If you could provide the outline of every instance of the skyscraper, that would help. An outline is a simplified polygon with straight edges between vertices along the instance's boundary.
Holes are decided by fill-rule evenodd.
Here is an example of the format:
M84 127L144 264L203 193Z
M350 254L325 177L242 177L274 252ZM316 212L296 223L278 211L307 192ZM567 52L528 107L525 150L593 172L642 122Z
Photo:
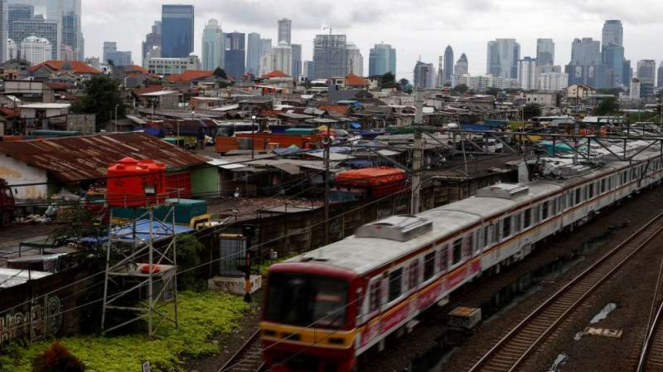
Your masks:
M103 62L107 63L112 60L114 66L127 66L132 64L131 51L118 51L116 42L104 42L103 47Z
M0 58L0 62L3 62L9 59L8 44L9 46L9 38L8 31L9 33L8 22L8 2L5 0L0 0Z
M260 65L260 59L263 54L261 53L262 49L262 42L261 35L257 33L249 33L247 36L247 45L246 68L247 71L255 76L259 73Z
M307 80L311 81L315 79L315 67L313 61L304 61L303 66L303 75Z
M602 31L602 42L603 46L607 46L613 44L623 46L623 29L622 24L620 20L607 20L604 24Z
M363 56L362 56L359 48L353 43L348 43L346 51L347 59L347 74L353 74L359 76L363 76Z
M420 88L424 89L429 88L433 88L435 84L435 71L433 63L424 63L418 60L414 69L414 77L413 86L416 88Z
M536 74L537 60L533 58L529 57L525 57L518 61L518 81L522 89L527 90L533 90L537 89L537 78Z
M659 64L658 73L657 78L658 76L657 86L660 88L658 89L663 88L663 61Z
M162 5L162 29L161 52L162 57L167 58L180 58L187 57L194 51L194 7L191 5Z
M452 78L454 75L454 55L452 47L448 45L445 50L444 57L444 76L443 83L446 85L452 83Z
M552 39L539 38L537 41L537 53L536 60L539 66L554 65L555 45Z
M62 16L61 14L62 43L73 48L75 60L84 60L84 41L82 31L82 26L81 19L82 15L81 6L82 0L63 0L61 10Z
M262 56L267 53L272 49L272 39L270 38L264 38L266 39L261 39L261 56Z
M8 37L13 40L15 39L13 32L13 22L21 20L31 20L34 16L34 6L26 4L14 4L10 3L8 6L8 18L7 22L8 26ZM18 43L22 42L19 39Z
M624 81L623 77L624 65L624 50L623 46L612 43L611 44L603 46L603 63L606 67L608 75L607 78L606 86L611 87L617 87L622 86Z
M637 77L640 82L640 86L641 90L640 95L641 98L650 98L654 96L654 87L656 82L655 78L656 70L656 62L653 60L640 60L637 64Z
M495 39L497 40L488 42L487 61L487 73L497 77L502 77L508 79L517 79L517 65L520 58L520 44L514 39Z
M469 65L467 57L465 53L464 52L456 63L454 70L455 76L459 77L465 75L469 73Z
M315 79L325 79L333 77L345 76L347 72L347 39L346 35L336 34L320 34L315 37L314 41L313 60L315 68Z
M569 76L569 84L586 84L598 89L606 87L607 75L607 71L606 66L602 63L600 41L595 41L591 38L584 38L582 39L575 39L572 44L572 53L571 62L566 67L566 72Z
M34 36L47 39L50 43L51 49L51 56L56 59L59 58L60 52L59 44L60 46L60 40L58 37L59 22L52 20L47 20L40 16L35 16L32 20L26 20L14 21L13 26L14 40L16 44L20 46L22 41L29 36Z
M205 70L212 71L219 67L223 68L224 64L224 56L225 52L224 41L224 37L221 26L216 19L210 19L203 32L202 43L202 69Z
M283 41L285 41L289 46L291 43L291 29L292 21L289 19L280 19L282 20L278 20L278 39L277 43L279 44Z
M292 50L292 65L293 63L292 72L292 77L298 77L302 75L302 44L291 44Z
M389 44L380 43L375 45L370 51L369 58L369 76L383 75L390 71L394 76L396 73L396 49L392 48Z
M225 33L225 71L230 75L237 79L239 79L245 72L245 34L237 32Z
M624 86L629 86L631 81L633 77L633 71L631 65L631 61L629 60L624 60L623 67L622 77Z
M161 48L162 28L162 21L155 21L151 28L151 32L146 35L145 41L142 42L142 59L144 60L148 57L148 53L155 48ZM152 56L155 57L161 57L160 51L158 56Z

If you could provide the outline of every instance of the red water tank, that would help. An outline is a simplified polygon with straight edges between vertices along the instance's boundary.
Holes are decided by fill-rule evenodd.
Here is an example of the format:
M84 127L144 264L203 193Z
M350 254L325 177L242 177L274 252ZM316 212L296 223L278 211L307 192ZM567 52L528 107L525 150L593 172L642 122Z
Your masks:
M165 176L165 166L161 163L143 160L140 162L132 158L127 157L116 163L110 165L107 172L108 177L107 184L107 202L109 206L118 207L142 207L157 204L163 201L166 197Z

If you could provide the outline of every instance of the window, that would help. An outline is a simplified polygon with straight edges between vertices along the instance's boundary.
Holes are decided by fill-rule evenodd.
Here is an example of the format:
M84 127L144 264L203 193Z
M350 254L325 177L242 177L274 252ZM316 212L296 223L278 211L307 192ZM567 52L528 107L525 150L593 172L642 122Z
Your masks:
M489 227L488 225L483 228L483 245L484 247L488 247L490 244L490 232Z
M425 255L424 260L424 281L428 281L430 279L435 275L435 252L432 252Z
M439 270L442 274L443 273L447 270L448 254L448 244L440 251Z
M452 261L452 265L455 265L461 261L462 257L462 245L463 239L461 238L459 239L458 239L453 242Z
M533 209L529 208L525 210L524 215L524 221L523 226L525 229L529 227L530 227L532 220L532 210Z
M602 179L601 181L601 185L600 192L601 194L605 193L607 184L607 180L606 179Z
M517 213L519 214L514 215L514 233L516 233L520 231L521 229L521 213Z
M499 223L495 223L492 225L493 239L493 243L498 243L500 240L500 236Z
M370 293L369 314L379 310L381 303L381 299L382 279L376 279L371 285L370 289Z
M410 290L416 287L418 283L419 279L419 260L416 260L411 263L410 262L408 273L408 290Z
M480 235L481 233L481 229L479 229L475 231L473 235L474 237L474 242L473 246L476 254L478 254L480 253L482 248Z
M538 224L538 223L540 219L540 205L536 205L538 206L533 207L533 224Z
M567 207L570 208L574 205L574 195L573 191L572 191L567 194Z
M503 234L502 235L503 239L504 239L511 235L511 216L507 217L502 220L502 230Z
M549 217L549 213L550 203L551 202L547 201L542 204L542 215L541 219L542 221L547 219Z
M473 237L473 233L471 233L465 238L464 243L463 257L471 257L473 248L473 244L474 240Z
M624 185L627 183L627 171L624 171L622 174L622 179L621 184Z
M580 203L582 199L581 190L582 189L578 188L575 191L575 201L574 205L576 205Z
M588 190L588 199L592 199L594 196L594 183L592 183L587 186Z
M402 291L402 281L403 267L393 271L389 275L389 303L395 300L401 295Z

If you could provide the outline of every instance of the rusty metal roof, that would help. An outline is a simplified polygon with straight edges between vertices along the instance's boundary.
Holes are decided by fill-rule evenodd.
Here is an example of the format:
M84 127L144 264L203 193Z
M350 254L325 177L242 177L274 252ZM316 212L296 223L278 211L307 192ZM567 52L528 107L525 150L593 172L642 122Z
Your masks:
M0 152L13 158L35 167L44 169L63 182L76 182L99 179L106 177L108 165L125 157L131 157L138 160L145 159L151 159L164 163L168 170L186 168L206 164L208 159L192 153L145 133L107 133L84 136L0 143Z

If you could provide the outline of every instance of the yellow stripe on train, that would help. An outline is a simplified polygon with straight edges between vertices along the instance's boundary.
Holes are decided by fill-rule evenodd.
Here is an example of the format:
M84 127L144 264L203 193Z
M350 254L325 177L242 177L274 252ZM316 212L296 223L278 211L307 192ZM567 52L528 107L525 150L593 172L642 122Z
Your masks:
M344 331L319 329L291 326L266 322L260 322L261 339L278 342L301 345L331 348L338 349L347 349L352 347L358 330Z

